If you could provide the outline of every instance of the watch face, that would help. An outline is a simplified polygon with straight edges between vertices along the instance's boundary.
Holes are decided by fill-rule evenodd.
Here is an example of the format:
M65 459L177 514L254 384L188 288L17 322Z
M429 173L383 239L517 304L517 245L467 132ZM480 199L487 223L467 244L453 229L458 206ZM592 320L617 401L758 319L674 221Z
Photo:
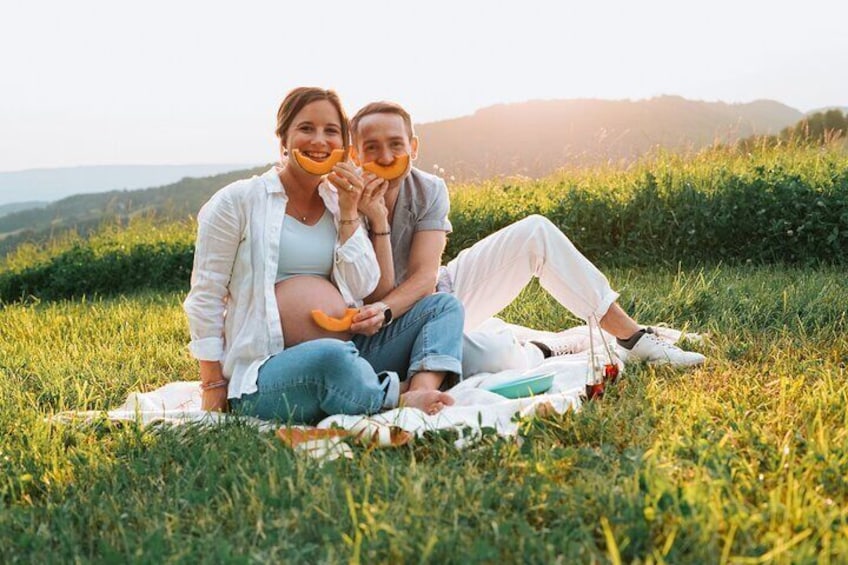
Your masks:
M383 325L385 326L389 325L392 321L393 320L393 316L391 308L388 307L383 311L384 315L384 320Z

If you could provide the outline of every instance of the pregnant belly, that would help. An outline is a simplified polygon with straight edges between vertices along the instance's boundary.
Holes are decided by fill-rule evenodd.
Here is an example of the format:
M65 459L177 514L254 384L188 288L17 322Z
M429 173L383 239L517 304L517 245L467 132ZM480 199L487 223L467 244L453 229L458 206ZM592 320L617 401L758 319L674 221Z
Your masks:
M275 292L286 348L303 342L321 338L333 338L348 341L352 335L348 332L330 332L319 327L312 318L311 310L320 309L330 316L339 318L344 316L346 305L337 288L326 279L310 276L296 276L275 284Z

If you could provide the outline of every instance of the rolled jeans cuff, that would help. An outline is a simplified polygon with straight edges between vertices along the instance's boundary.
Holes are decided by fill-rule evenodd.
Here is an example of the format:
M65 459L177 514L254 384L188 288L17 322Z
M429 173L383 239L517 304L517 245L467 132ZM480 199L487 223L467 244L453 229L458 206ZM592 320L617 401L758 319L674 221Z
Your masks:
M444 355L429 355L421 359L413 362L410 366L408 372L408 378L412 378L416 373L424 371L441 372L452 373L456 375L458 381L462 379L462 365L460 360L450 356Z
M398 374L393 371L386 371L379 374L379 377L385 389L385 394L382 406L383 409L393 409L398 407L400 394L400 380Z

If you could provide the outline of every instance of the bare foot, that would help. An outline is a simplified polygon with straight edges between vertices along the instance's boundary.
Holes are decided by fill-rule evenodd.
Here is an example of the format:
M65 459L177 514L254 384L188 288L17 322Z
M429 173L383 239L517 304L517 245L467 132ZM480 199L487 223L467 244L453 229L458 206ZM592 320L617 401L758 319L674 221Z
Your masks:
M400 396L400 407L411 407L419 409L430 415L435 414L440 411L446 406L453 405L455 401L449 394L436 390L413 390L405 393Z

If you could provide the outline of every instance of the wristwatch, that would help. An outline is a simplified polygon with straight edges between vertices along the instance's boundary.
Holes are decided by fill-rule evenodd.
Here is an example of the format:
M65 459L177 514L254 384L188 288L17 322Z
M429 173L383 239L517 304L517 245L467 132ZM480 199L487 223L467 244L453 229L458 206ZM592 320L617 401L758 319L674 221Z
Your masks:
M385 328L390 325L393 321L393 316L391 308L386 304L383 311L384 319L381 327Z

